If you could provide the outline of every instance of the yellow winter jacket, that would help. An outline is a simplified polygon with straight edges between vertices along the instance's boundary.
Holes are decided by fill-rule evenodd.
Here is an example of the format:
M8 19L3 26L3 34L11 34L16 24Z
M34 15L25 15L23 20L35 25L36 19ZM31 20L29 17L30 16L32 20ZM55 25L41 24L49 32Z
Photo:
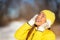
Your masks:
M48 29L42 32L35 29L34 29L32 33L28 39L29 40L55 40L55 34L50 30L48 30ZM17 30L15 34L15 38L18 40L26 40L27 35L29 31L32 27L27 23L24 24Z

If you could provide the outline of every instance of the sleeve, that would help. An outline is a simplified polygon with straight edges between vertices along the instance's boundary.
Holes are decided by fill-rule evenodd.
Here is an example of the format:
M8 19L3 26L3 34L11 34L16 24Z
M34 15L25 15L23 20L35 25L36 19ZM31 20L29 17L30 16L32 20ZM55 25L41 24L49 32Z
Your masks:
M31 26L27 23L24 24L17 30L15 34L15 38L19 40L25 40L27 35L27 34L31 28Z
M15 36L15 38L19 40L25 40L29 31L33 26L35 22L35 18L39 15L37 14L29 21L27 21L29 22L24 24L16 31ZM32 32L32 34L33 34L33 33Z

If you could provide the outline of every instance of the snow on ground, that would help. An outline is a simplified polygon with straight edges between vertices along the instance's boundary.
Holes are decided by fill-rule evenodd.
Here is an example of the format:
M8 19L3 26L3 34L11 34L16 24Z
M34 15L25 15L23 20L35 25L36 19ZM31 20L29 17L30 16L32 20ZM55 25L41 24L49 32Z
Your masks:
M4 28L0 28L0 40L17 40L14 38L14 34L19 27L25 23L25 21L13 21L15 22L11 22L8 26Z

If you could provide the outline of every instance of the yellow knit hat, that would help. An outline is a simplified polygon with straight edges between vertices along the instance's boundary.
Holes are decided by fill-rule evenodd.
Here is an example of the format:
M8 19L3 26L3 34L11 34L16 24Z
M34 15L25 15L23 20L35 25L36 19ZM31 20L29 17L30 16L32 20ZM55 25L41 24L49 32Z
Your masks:
M50 23L51 26L53 24L55 20L55 16L54 12L53 12L49 10L42 10L44 11L40 11L42 12L46 15L46 19L51 21L51 25Z

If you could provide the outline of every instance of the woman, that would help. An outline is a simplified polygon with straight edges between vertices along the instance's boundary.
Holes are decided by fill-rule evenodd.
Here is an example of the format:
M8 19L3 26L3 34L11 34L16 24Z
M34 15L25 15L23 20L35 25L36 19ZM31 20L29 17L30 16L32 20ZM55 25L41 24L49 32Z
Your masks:
M44 10L40 12L41 13L37 15L37 14L28 22L24 24L17 30L15 34L15 38L18 40L55 40L55 35L51 30L47 29L50 28L53 23L54 23L55 19L55 14L49 10Z

